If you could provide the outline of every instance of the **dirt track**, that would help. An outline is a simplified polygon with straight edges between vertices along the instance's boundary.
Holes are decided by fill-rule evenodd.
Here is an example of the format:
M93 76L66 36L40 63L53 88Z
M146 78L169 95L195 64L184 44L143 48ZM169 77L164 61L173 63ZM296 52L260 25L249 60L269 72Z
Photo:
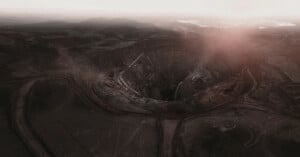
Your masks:
M299 66L296 62L296 52L287 52L285 43L266 32L242 33L243 38L237 38L235 32L231 30L226 31L210 30L188 33L182 36L181 32L175 32L164 30L128 28L112 30L94 30L79 28L82 32L78 38L78 30L74 28L60 31L69 34L58 38L53 32L44 33L27 30L19 34L7 36L15 41L15 46L0 45L7 54L3 62L7 60L11 62L3 73L4 79L1 79L0 87L11 93L10 118L14 129L24 144L34 156L101 156L174 157L219 156L226 157L241 156L250 157L255 156L270 157L299 156L300 137L298 133L300 129L300 87ZM135 41L134 44L121 45L127 41ZM150 38L158 34L166 34L162 37ZM133 31L128 36L126 29ZM97 36L88 37L96 32ZM271 45L279 41L279 45ZM97 43L94 38L102 41ZM0 32L5 34L6 29Z

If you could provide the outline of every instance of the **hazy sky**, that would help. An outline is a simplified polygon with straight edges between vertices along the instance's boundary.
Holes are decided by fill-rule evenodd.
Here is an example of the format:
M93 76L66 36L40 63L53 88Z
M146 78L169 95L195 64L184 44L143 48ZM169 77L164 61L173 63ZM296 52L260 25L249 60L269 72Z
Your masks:
M117 16L138 15L144 16L145 15L199 15L222 16L237 17L262 16L300 16L300 0L0 0L0 12L9 13L21 13L42 15L53 14L51 15L82 16L109 15Z

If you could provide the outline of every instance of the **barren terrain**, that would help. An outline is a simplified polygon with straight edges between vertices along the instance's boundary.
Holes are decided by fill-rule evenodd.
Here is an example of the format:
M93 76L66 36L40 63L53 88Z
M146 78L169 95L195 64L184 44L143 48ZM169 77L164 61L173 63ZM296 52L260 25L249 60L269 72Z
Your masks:
M80 23L53 22L21 25L0 26L0 157L25 157L29 156L52 157L201 157L300 157L300 28L292 27L259 29L253 26L221 28L211 27L199 27L185 23L171 23L161 26L131 21L117 21L101 20L97 22L88 21Z

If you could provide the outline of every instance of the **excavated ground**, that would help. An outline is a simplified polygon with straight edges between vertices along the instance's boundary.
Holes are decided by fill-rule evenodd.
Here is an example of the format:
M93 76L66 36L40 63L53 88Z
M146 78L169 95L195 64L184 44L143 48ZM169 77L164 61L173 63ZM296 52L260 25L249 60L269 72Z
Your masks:
M0 140L0 156L32 156L83 157L87 156L114 157L235 157L300 157L300 59L299 52L300 30L278 29L258 30L254 28L234 29L197 28L181 25L174 31L136 23L132 25L108 25L90 24L42 26L38 25L15 27L4 27L0 29L0 69L1 73L0 92L2 105L0 114L1 128L0 137L6 140ZM184 28L190 31L182 31L178 28Z

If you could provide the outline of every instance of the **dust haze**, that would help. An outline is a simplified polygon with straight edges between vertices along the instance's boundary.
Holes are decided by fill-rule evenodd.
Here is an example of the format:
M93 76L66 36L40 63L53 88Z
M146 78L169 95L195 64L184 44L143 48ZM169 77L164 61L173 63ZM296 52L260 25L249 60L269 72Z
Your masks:
M61 8L54 13L57 4L54 0L44 11L36 9L41 3L30 0L27 7L19 8L12 14L13 8L22 2L9 1L1 8L7 8L0 15L0 156L5 157L125 157L197 157L296 157L300 156L300 30L300 23L293 5L289 4L290 11L279 9L272 4L269 8L282 16L269 16L258 11L252 14L249 10L259 3L255 1L248 5L244 5L239 1L233 0L226 4L215 1L206 4L198 9L217 4L222 8L218 15L212 12L197 11L197 6L191 7L190 12L186 11L191 4L174 2L175 10L163 3L164 10L157 10L156 14L149 10L142 12L126 3L117 4L122 8L119 12L114 12L113 4L106 2L108 9L96 12L98 3L94 2L95 7L76 0L73 6L65 10L67 3L63 0ZM266 1L258 10L263 10L272 2ZM231 16L237 12L241 12L242 7L247 13L236 16ZM152 10L156 6L149 3L136 2L142 5L148 4ZM228 5L234 2L240 5ZM90 9L88 13L81 13ZM218 16L224 12L224 16Z

